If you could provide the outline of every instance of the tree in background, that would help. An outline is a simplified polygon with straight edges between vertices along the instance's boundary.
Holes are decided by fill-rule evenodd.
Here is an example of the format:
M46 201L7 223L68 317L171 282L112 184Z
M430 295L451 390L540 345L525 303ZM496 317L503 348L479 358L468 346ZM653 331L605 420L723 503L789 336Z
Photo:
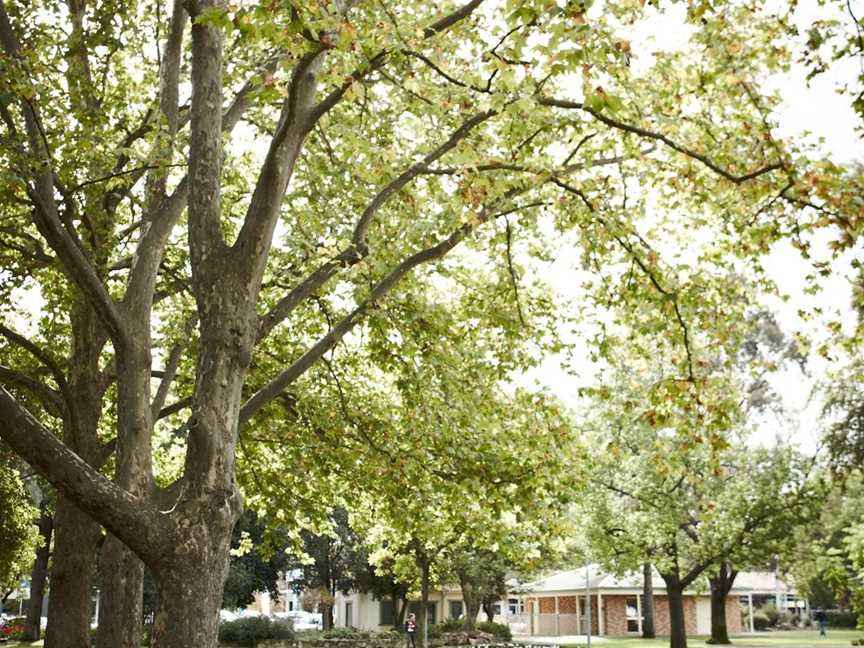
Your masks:
M20 479L17 460L7 448L0 447L0 590L5 600L9 592L15 590L24 576L29 572L40 538L35 526L38 518L38 512L32 504Z
M330 513L328 526L318 533L307 530L301 531L303 556L304 560L292 563L291 568L299 572L299 577L295 577L293 582L298 588L320 592L318 611L322 612L323 630L330 630L334 625L334 603L337 592L345 594L358 587L358 574L368 568L367 558L360 539L350 526L347 511L342 508L335 508Z
M37 524L39 534L38 547L30 571L30 594L23 639L31 641L38 641L41 636L41 621L46 588L54 520L54 506L53 495L49 488L43 488L36 479L31 479L28 488L34 505L38 508L39 514Z
M507 578L513 574L513 564L499 551L492 550L487 547L467 547L449 551L452 572L456 577L462 592L464 622L463 629L470 632L475 629L477 617L481 609L486 613L488 621L493 621L494 614L493 607L506 597L508 592Z
M287 538L277 530L268 532L266 525L259 520L253 511L247 510L241 515L233 532L228 572L223 593L222 607L228 609L240 609L253 603L255 592L268 592L274 600L278 601L280 595L279 586L280 580L290 568L291 562L286 550Z
M670 358L679 352L667 336L624 337L616 327L606 332L612 349L606 356L612 366L602 383L588 392L594 396L592 414L582 427L594 430L594 441L605 444L605 452L597 457L591 480L601 495L586 499L592 554L614 572L635 571L650 559L665 582L669 605L672 648L686 647L683 594L711 569L733 558L758 561L757 552L772 552L797 515L811 503L809 464L789 448L747 449L741 436L743 394L750 393L733 372L741 342L747 339L747 317L713 319L713 306L689 311L684 332L684 349L693 372L678 378ZM709 305L712 291L744 290L743 282L720 276L690 274L690 283L701 288ZM617 320L650 332L656 325L655 310L629 310ZM715 602L716 640L725 641L725 599L718 596L732 581L726 578L719 582ZM666 268L663 274L658 270L652 281L659 285L676 281L674 271ZM737 300L723 299L724 306L745 309L748 301L742 293ZM691 386L694 380L703 383L698 392Z
M859 470L852 470L844 480L834 479L828 482L830 487L822 504L820 513L810 525L798 531L795 537L795 553L790 562L793 576L797 586L805 596L815 596L826 584L833 592L834 598L841 607L848 607L856 613L858 629L864 630L864 589L861 576L864 572L864 478Z

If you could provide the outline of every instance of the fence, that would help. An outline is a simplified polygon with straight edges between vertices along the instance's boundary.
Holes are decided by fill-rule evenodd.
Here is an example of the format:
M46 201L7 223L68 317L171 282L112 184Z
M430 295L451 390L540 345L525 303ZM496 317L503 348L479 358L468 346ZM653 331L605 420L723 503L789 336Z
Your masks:
M525 613L514 615L505 615L503 622L509 626L514 635L556 636L584 634L587 627L587 618L580 619L579 615L571 613L541 613L531 614Z

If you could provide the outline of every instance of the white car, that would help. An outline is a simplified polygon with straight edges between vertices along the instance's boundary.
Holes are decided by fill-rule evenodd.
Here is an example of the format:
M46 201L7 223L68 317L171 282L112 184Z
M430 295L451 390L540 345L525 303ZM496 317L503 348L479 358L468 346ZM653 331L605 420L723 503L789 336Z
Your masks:
M282 618L286 618L291 620L295 631L310 630L317 630L322 628L322 615L301 610L294 610L286 612L276 613L275 617Z

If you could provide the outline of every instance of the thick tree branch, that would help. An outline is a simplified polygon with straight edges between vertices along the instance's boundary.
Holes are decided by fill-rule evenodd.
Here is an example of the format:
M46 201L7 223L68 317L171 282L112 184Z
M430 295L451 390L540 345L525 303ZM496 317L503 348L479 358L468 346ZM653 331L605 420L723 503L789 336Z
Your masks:
M147 562L155 565L169 549L174 537L174 529L168 518L149 506L147 502L133 496L113 483L73 452L53 434L45 428L17 402L9 392L0 387L0 435L16 453L60 491L74 501L77 506L91 516L130 547Z
M268 313L261 317L258 337L259 341L265 337L302 302L322 286L342 268L356 264L368 254L368 247L366 243L366 233L375 215L391 196L396 194L415 178L428 170L430 165L450 151L476 127L496 114L493 110L476 114L466 121L449 136L449 138L382 188L373 198L361 214L353 230L351 244L343 250L334 258L323 264L279 301Z
M42 382L9 367L0 365L0 381L8 385L17 385L27 390L41 402L53 415L61 417L65 409L66 404L60 392L50 387Z
M260 171L243 224L230 253L235 261L232 265L244 272L243 280L256 295L265 266L281 204L305 137L314 124L309 123L310 111L313 107L318 73L323 62L324 50L316 49L302 57L295 67L279 121Z
M455 11L441 18L424 29L424 37L429 38L444 31L450 27L468 17L482 4L484 0L472 0Z
M497 213L492 212L499 202L512 198L528 189L526 188L512 190L500 199L485 207L472 222L463 223L446 238L435 245L416 252L402 261L374 287L368 297L321 338L290 366L270 382L255 393L241 407L239 421L240 428L256 413L304 373L328 351L334 346L382 299L410 272L417 266L442 258L470 234L482 223L522 210L543 205L543 202L534 202Z

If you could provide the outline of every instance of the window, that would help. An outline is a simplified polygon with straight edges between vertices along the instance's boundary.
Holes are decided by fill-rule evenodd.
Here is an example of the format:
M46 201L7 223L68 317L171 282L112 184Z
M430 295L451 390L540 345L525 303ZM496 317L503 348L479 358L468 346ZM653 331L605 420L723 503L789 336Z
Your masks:
M627 626L627 633L637 633L641 632L641 621L642 623L641 611L637 597L628 597L625 601L625 606Z
M379 625L394 625L394 616L393 601L388 599L379 601Z
M492 606L493 610L493 616L499 616L501 613L501 607L500 603L496 603Z
M449 603L449 617L454 619L463 616L463 601L454 601L450 600Z
M516 598L508 598L508 613L511 615L516 615L524 613L524 604L520 599Z

